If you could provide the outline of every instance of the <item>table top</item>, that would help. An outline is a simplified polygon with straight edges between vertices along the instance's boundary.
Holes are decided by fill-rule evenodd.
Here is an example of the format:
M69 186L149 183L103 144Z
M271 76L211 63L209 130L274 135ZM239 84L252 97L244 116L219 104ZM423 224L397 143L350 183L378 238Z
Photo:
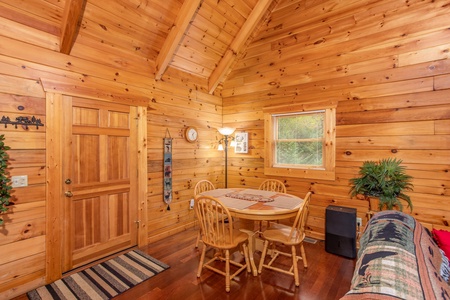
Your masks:
M303 199L294 195L276 192L254 189L232 188L226 189L217 189L204 192L200 194L214 197L220 200L229 210L231 215L235 217L253 220L277 220L286 218L295 217L299 209L303 204Z

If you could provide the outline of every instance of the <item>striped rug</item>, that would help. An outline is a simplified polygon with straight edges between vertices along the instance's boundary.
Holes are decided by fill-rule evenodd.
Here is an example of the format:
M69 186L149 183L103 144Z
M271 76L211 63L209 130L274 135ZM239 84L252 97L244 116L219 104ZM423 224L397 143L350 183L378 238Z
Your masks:
M169 266L155 259L143 252L138 250L131 251L69 276L42 287L36 289L27 293L29 300L64 299L81 299L85 300L104 299L110 299L151 277L169 268Z

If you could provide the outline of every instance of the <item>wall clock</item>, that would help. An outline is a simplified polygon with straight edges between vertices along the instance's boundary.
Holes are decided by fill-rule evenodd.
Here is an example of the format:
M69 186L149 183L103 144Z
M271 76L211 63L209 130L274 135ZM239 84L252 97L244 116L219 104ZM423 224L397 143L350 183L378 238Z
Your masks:
M190 126L186 128L185 133L185 137L188 142L193 142L197 141L198 137L198 132L196 128L191 126Z

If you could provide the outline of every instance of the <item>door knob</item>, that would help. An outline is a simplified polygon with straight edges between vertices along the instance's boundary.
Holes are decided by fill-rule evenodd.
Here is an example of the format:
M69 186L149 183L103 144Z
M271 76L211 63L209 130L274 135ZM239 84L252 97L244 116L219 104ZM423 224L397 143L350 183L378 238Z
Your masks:
M72 197L73 195L71 191L68 191L64 193L66 197Z
M72 183L71 179L66 179L65 182L67 184L71 184Z

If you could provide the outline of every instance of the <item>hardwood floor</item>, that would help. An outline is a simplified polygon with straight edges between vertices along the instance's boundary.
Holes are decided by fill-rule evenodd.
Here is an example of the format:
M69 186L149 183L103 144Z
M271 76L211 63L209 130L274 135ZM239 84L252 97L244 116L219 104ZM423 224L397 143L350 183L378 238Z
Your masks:
M291 299L314 300L328 300L339 299L348 291L355 263L355 260L345 258L325 252L324 241L319 241L315 244L304 243L309 268L304 269L301 261L299 264L300 278L300 286L296 288L293 277L265 269L262 274L256 277L244 271L231 282L231 290L228 294L225 290L225 281L224 277L205 269L199 279L196 276L202 245L197 249L194 248L198 230L191 229L154 243L143 250L152 256L171 266L169 269L114 298L118 300L133 300L164 299L168 300L227 299L253 300L258 299ZM14 300L22 300L28 298L24 295ZM259 251L255 255L255 260L259 261Z
M194 247L197 234L196 230L191 229L150 245L145 251L154 257L168 264L171 268L134 288L114 298L124 300L137 299L141 300L148 299L171 299L175 300L206 299L279 299L327 300L338 299L348 291L354 267L355 261L328 253L324 249L324 242L320 240L317 244L305 243L305 249L309 268L304 269L300 261L300 286L296 288L293 277L269 270L263 270L262 274L256 277L246 272L241 273L231 284L231 289L229 293L225 292L225 278L208 270L203 270L201 278L197 279L196 274L201 250ZM254 258L259 261L258 251Z

